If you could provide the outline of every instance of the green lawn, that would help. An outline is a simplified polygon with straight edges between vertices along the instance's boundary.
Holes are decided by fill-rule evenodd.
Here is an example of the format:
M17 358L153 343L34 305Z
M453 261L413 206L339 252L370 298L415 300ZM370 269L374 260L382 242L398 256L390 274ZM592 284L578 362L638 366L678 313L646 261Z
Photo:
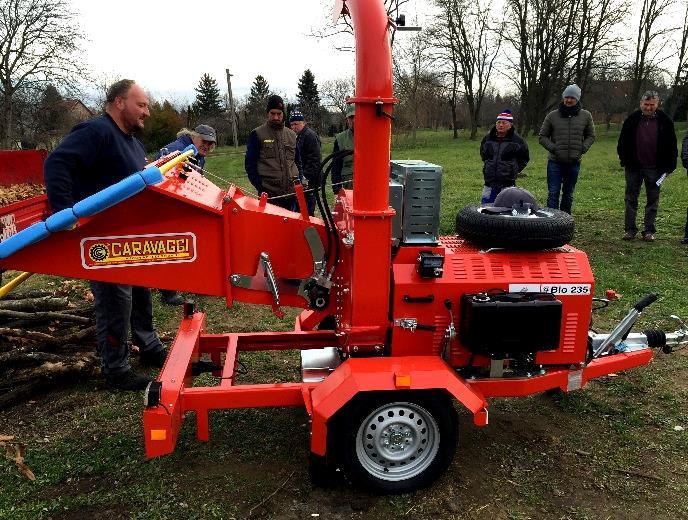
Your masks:
M26 481L9 461L0 464L0 519L75 518L203 519L207 518L370 519L405 517L419 519L527 519L688 518L688 383L688 356L680 353L670 356L661 354L647 367L594 381L583 391L556 398L541 396L492 400L489 427L475 428L467 415L461 414L459 450L449 472L429 489L398 497L373 497L341 485L325 490L312 487L307 476L308 417L302 409L249 409L211 413L211 443L201 444L194 439L193 420L187 419L174 455L146 462L143 451L140 395L106 392L98 382L87 382L0 413L0 434L12 434L27 445L26 461L36 474L37 482ZM623 174L615 155L617 133L601 133L584 160L574 200L575 246L588 252L596 276L598 296L607 288L614 288L625 297L596 314L595 328L608 331L636 299L654 290L662 297L640 317L637 330L656 327L674 330L669 313L688 317L686 286L688 247L680 245L688 202L688 179L680 168L663 183L656 243L623 242ZM456 209L479 201L483 181L477 141L451 140L451 132L420 132L416 148L407 147L404 135L398 138L393 158L426 160L444 167L442 233L452 234ZM199 306L207 311L210 332L291 329L295 311L282 321L275 319L269 309L239 304L226 311L220 299L200 297ZM262 353L244 358L251 376L262 381L295 376L297 355ZM243 150L221 148L208 158L206 170L243 187L250 187L243 171ZM545 153L534 138L529 138L531 161L519 183L543 202L546 198ZM156 319L162 331L175 331L180 311L156 304ZM45 284L48 277L33 277L27 284ZM324 150L329 153L332 140L325 140Z

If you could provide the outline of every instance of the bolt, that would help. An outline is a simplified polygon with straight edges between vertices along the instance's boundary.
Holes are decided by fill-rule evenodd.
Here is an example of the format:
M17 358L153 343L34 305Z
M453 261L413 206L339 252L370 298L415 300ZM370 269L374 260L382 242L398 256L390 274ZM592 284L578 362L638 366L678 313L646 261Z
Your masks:
M175 380L173 377L171 380L171 383L174 383L175 381Z
M284 217L283 220L283 222L286 222L284 223L288 222L288 218L286 217Z
M232 213L236 214L237 212L238 214L238 210L237 208L233 208L232 211Z

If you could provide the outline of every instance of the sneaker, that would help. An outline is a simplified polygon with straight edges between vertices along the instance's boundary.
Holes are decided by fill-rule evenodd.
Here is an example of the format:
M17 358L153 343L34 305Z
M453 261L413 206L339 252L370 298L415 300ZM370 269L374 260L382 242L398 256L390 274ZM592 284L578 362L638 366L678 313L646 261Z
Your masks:
M168 353L167 349L163 348L163 349L157 351L151 352L146 352L142 351L140 354L139 361L140 365L154 367L158 368L162 368L167 358Z
M137 373L130 369L120 374L110 375L106 376L106 384L112 389L128 391L136 391L145 390L146 386L153 380L149 376Z
M163 291L162 294L162 300L166 305L177 306L184 304L184 300L180 294L175 291Z
M627 231L624 235L623 234L622 240L627 241L633 240L635 238L636 234L636 232Z
M655 240L655 237L653 233L645 233L644 235L643 233L642 240L645 241L650 242Z

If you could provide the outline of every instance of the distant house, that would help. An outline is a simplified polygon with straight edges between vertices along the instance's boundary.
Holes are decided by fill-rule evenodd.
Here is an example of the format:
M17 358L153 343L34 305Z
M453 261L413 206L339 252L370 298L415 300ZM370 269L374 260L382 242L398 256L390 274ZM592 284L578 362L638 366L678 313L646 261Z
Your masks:
M77 99L66 99L61 102L64 108L68 119L74 123L86 120L94 116L94 112L90 109L81 101Z

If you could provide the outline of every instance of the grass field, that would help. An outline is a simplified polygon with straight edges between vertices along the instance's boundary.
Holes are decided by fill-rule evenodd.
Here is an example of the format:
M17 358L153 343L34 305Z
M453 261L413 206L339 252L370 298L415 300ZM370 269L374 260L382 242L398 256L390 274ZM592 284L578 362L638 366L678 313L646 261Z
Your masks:
M0 463L0 519L69 518L107 518L176 519L199 518L374 519L398 517L421 519L667 519L688 518L688 357L684 351L670 356L659 354L649 366L594 381L582 391L554 398L542 395L524 398L491 400L489 427L476 429L467 415L461 412L459 449L450 470L429 489L402 496L374 497L342 485L329 489L312 488L307 475L307 415L302 409L250 409L211 413L211 441L205 445L194 440L193 421L187 420L174 455L146 462L143 454L140 394L109 393L98 381L86 382L0 413L0 434L14 435L27 445L26 462L38 476L35 483L24 479L11 462ZM684 169L679 169L663 184L655 243L623 242L623 175L615 154L617 134L602 131L583 161L573 207L577 230L572 244L588 252L596 278L598 296L607 288L616 289L624 298L595 315L595 328L608 331L636 299L654 290L661 298L641 316L636 330L654 327L675 330L670 313L688 318L688 247L680 245L688 202L688 180ZM406 147L403 136L396 141L393 158L428 160L444 167L441 233L452 234L456 209L479 201L483 181L477 141L452 140L449 132L421 132L416 148ZM227 311L218 299L200 297L200 306L207 311L210 332L291 329L295 311L279 322L268 309L239 304ZM252 379L270 381L295 377L298 369L296 355L259 354L245 358ZM241 186L250 187L243 172L243 153L221 148L207 160L207 170ZM531 137L531 161L519 183L542 201L546 201L545 152ZM169 333L176 329L178 310L155 305L158 328ZM31 284L50 283L49 277L33 277Z

